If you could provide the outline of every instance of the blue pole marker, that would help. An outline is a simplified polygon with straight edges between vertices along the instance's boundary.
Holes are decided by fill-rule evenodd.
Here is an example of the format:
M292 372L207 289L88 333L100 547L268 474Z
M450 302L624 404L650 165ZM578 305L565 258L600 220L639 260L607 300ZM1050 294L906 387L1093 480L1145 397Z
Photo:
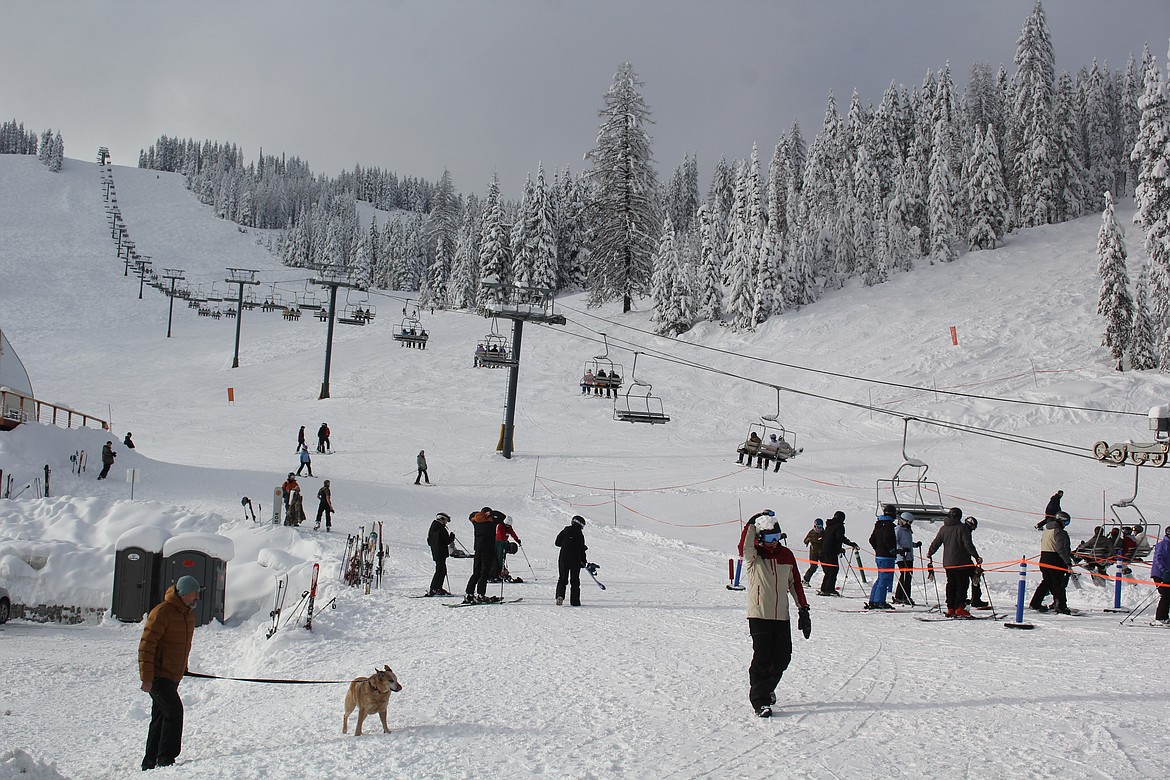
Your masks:
M1027 567L1026 560L1021 559L1020 564L1020 569L1017 593L1016 614L1014 623L1004 623L1005 627L1019 629L1033 629L1035 625L1024 622L1023 617L1026 594L1027 582Z
M740 587L740 582L742 569L743 559L739 558L737 561L735 570L734 585L736 588Z
M1107 612L1127 612L1130 611L1122 607L1122 587L1125 567L1122 555L1118 554L1116 557L1114 599L1114 606L1105 610Z

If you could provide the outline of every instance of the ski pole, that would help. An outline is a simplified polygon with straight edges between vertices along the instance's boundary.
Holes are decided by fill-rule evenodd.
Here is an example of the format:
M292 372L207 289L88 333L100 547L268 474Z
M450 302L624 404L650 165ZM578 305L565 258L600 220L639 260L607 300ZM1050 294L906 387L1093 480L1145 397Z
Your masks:
M1127 620L1132 621L1142 614L1153 602L1154 598L1159 595L1156 587L1152 592L1146 595L1139 604L1132 609L1128 614L1118 622L1123 625Z
M986 574L980 566L980 576L983 582L985 595L992 612L992 617L994 621L998 621L999 617L996 613L993 601L990 592L990 588L986 578Z
M520 545L520 550L524 557L527 565L530 570L531 579L534 583L536 580L533 568L531 565L522 545Z
M939 593L937 579L934 575L932 560L928 557L928 567L929 575L928 579L933 582L936 598L935 609L941 612L942 610L942 602Z

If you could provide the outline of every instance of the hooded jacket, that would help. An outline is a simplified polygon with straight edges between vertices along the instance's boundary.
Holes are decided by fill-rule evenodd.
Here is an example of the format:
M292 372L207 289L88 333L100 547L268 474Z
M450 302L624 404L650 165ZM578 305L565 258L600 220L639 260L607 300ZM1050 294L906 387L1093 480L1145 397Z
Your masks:
M1170 530L1156 546L1152 561L1151 576L1163 580L1170 579Z
M163 601L152 609L145 622L139 646L138 655L141 682L149 682L158 677L179 683L185 675L195 627L195 617L192 609L185 604L172 585L167 590Z
M559 563L578 568L585 566L587 562L586 551L588 550L581 526L572 523L560 531L555 541L555 545L560 548Z
M454 535L441 520L435 519L430 526L427 537L427 543L431 550L433 561L444 560L449 557L449 548L454 539Z
M970 528L958 518L948 516L928 549L927 557L931 559L940 546L944 549L943 560L944 567L970 566L974 563L973 559L979 555L973 543L971 536Z
M844 519L835 515L826 521L825 535L822 542L819 561L836 565L845 544L853 547L854 543L845 536Z
M1072 568L1071 540L1061 520L1054 518L1046 522L1044 532L1041 539L1041 553L1052 553L1058 556L1066 568Z
M896 554L896 536L894 526L894 517L884 514L878 516L875 523L874 529L869 538L869 542L876 558L894 558Z
M495 547L495 520L490 512L484 512L480 511L472 514L469 518L473 525L474 533L473 550L478 553L490 551L494 553Z
M788 547L780 546L773 552L756 547L757 531L754 523L748 523L745 527L741 539L743 557L748 573L748 608L747 617L786 621L790 620L789 601L790 594L801 609L808 607L795 559Z
M902 524L895 527L896 552L896 559L901 562L906 562L913 563L915 558L914 549L914 539L912 526L908 524Z

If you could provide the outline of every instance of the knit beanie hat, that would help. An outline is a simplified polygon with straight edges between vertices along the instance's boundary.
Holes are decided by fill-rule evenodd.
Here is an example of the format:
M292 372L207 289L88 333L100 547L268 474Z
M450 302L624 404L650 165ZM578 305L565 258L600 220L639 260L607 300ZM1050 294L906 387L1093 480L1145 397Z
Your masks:
M198 591L202 588L193 576L188 575L184 575L178 579L175 585L175 592L180 596L185 596Z

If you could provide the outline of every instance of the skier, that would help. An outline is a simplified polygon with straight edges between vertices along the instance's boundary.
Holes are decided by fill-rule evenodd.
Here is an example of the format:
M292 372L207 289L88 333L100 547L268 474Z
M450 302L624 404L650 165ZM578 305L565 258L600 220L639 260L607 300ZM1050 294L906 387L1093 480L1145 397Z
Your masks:
M298 527L305 521L305 513L303 507L303 499L299 487L292 489L290 496L290 500L284 525Z
M820 564L824 571L821 585L818 594L828 596L840 596L835 587L840 565L839 559L845 545L857 550L860 546L846 537L844 524L845 518L844 512L838 510L827 523L824 537L821 545Z
M306 446L301 449L299 456L300 464L297 471L295 472L296 476L300 476L302 469L307 469L307 476L312 477L311 464L311 458L307 446Z
M102 450L101 457L103 467L97 479L100 480L105 479L108 475L109 471L113 464L117 454L112 449L113 446L112 441L107 441Z
M1070 520L1069 515L1061 511L1047 521L1041 544L1040 562L1042 579L1028 605L1034 610L1041 612L1048 612L1050 607L1043 603L1046 596L1051 594L1054 601L1051 609L1059 614L1070 614L1066 601L1066 589L1072 563L1071 544L1066 528Z
M501 514L486 506L481 511L470 513L469 519L474 529L474 538L473 549L474 553L473 570L466 586L464 603L474 603L487 601L486 588L495 560L495 515Z
M1163 539L1159 541L1155 548L1152 560L1151 579L1158 584L1159 600L1156 610L1155 618L1150 625L1170 626L1170 526L1167 526Z
M318 492L319 505L317 510L314 530L319 530L323 513L325 518L327 532L331 531L331 517L334 510L331 499L331 493L330 480L326 479Z
M325 453L331 446L329 441L330 431L326 423L323 422L319 428L317 434L318 441L317 448L317 452L321 453Z
M990 607L989 603L983 600L982 595L982 591L983 571L981 566L977 566L972 569L970 592L971 596L969 603L972 608L977 609L986 609ZM978 519L972 516L969 516L964 519L964 524L970 529L972 536L978 525Z
M811 619L795 558L790 550L781 544L782 535L772 510L765 510L750 517L741 534L740 551L748 571L748 620L754 655L749 670L749 700L757 716L763 718L772 717L771 705L776 704L775 689L791 661L792 647L789 595L798 605L798 627L807 640L811 633ZM760 522L761 527L757 528L757 520L765 517L770 519Z
M1038 530L1045 529L1046 523L1054 518L1062 511L1061 504L1061 500L1064 494L1063 489L1058 489L1053 496L1051 496L1044 510L1044 517L1037 523L1036 527Z
M508 553L508 537L514 539L517 545L521 545L522 541L512 527L512 517L506 517L495 526L495 542L498 570L496 579L508 582L518 582L522 581L511 577L505 566L506 557Z
M812 527L806 534L803 541L808 549L808 560L810 564L802 580L803 585L809 586L813 575L817 570L823 538L825 534L823 518L816 518Z
M302 449L307 448L306 439L305 426L300 426L298 433L298 438L297 447L295 451L298 452Z
M416 476L415 485L419 485L421 479L424 479L429 486L429 476L427 473L427 462L425 456L425 451L420 450L416 458L417 473Z
M132 432L127 432L123 442L124 446L130 449L135 449L135 445L132 439Z
M447 574L446 560L449 554L449 547L454 544L454 533L450 531L447 526L450 521L449 515L444 512L439 512L429 528L427 539L435 566L435 570L426 596L441 596L452 595L443 587Z
M560 548L558 560L559 575L555 593L557 606L563 605L567 586L569 593L569 602L571 606L580 606L580 570L587 565L586 546L583 530L586 521L581 515L576 515L571 518L571 523L560 531L555 541L555 545Z
M880 609L889 610L894 608L887 601L888 595L893 588L894 568L897 547L894 520L898 509L893 505L886 505L877 519L869 540L875 556L875 565L878 570L878 574L872 587L869 602L865 605L865 609Z
M941 546L944 551L943 561L946 572L946 587L947 617L971 618L971 613L966 609L967 593L972 576L973 563L981 565L982 561L971 539L970 528L962 522L962 511L957 507L952 507L948 512L947 517L927 551L928 565L933 568L933 555Z
M912 598L913 571L915 559L915 548L921 548L922 543L913 539L913 515L908 512L904 512L897 518L895 531L896 545L896 565L901 570L893 601L896 604L905 604L912 607L916 604Z
M761 439L755 431L751 431L748 438L738 450L739 457L737 463L743 465L745 454L747 458L747 467L752 467L752 457L758 453L762 443Z
M292 492L299 489L299 484L295 478L294 472L289 472L286 480L281 486L283 500L286 513L289 508L290 501Z

